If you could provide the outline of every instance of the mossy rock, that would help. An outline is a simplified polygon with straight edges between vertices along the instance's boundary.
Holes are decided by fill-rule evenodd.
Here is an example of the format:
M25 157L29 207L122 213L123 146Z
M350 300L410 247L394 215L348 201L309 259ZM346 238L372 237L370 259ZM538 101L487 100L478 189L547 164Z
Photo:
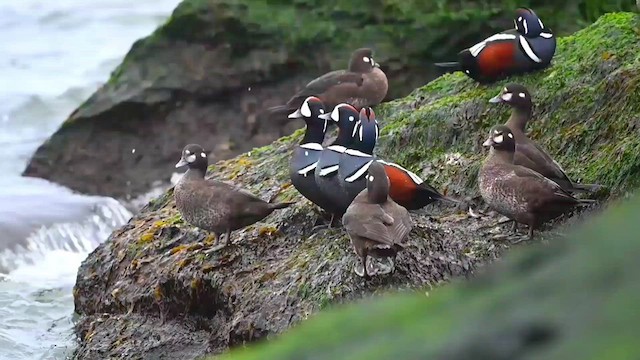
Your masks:
M513 10L521 4L508 0L493 0L478 4L473 2L405 0L382 1L258 0L185 0L177 7L168 21L148 37L137 41L107 82L69 116L62 126L37 150L25 170L23 175L46 178L80 192L126 199L145 193L155 186L167 184L176 158L185 144L196 142L215 152L217 159L226 159L270 142L293 131L299 124L263 119L264 109L284 103L305 83L327 71L345 67L350 51L361 46L372 46L390 81L389 99L404 96L437 75L432 62L452 59L458 51L497 31L512 27ZM592 20L595 14L608 10L632 9L632 0L609 3L603 0L586 0L568 3L538 0L529 3L556 33L566 33Z
M640 247L637 235L640 230L637 214L640 210L640 196L611 208L603 215L574 231L566 238L553 238L549 244L540 244L516 251L469 282L460 281L433 291L399 295L389 295L326 311L267 343L214 358L219 360L298 359L328 360L333 359L436 359L445 360L478 359L510 360L529 359L602 359L623 360L640 358L640 349L637 345L637 335L640 331L640 313L636 311L640 296L640 285L637 279L640 267L637 257Z
M126 353L152 357L161 353L173 358L194 358L194 354L221 353L230 348L278 334L328 306L370 297L389 291L422 291L448 282L452 278L465 276L502 255L511 245L497 239L496 216L488 215L478 219L468 216L465 209L433 207L412 214L415 226L410 236L408 250L399 254L395 273L365 282L351 271L357 259L342 228L311 233L318 214L289 184L287 170L291 150L303 136L300 130L271 144L210 166L210 176L236 183L266 199L297 202L293 207L278 211L260 223L234 234L232 247L216 253L206 252L216 242L210 235L183 222L175 208L171 190L153 201L94 251L80 267L74 293L75 305L80 317L76 330L81 343L76 356L118 357ZM623 196L638 185L638 146L637 125L640 118L640 16L630 13L606 14L593 25L559 41L553 67L539 73L509 79L493 86L481 86L461 74L443 76L405 97L375 108L382 127L378 154L388 160L399 162L452 196L477 199L476 172L484 155L480 145L492 125L506 121L508 109L487 103L507 81L518 81L530 87L536 102L531 136L547 146L573 178L605 185L609 190L602 198ZM553 238L549 232L542 232L541 239Z

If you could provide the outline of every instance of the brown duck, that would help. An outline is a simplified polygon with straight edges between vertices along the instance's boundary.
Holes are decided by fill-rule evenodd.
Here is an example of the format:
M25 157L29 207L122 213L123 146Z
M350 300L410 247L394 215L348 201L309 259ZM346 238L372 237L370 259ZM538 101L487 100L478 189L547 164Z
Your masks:
M533 231L544 223L557 217L573 209L577 206L595 202L591 200L583 200L575 198L556 183L533 170L513 163L516 146L515 137L512 131L506 125L497 125L490 130L489 137L482 146L491 147L490 151L479 173L479 190L485 202L495 211L519 223L527 224L529 228L529 239L533 238Z
M342 218L343 224L350 238L355 251L362 261L354 270L360 276L369 277L367 261L368 256L379 258L389 258L393 266L397 253L403 248L402 244L412 228L412 222L408 210L394 202L389 196L389 189L390 183L382 163L375 161L368 167L367 187L356 196Z
M533 104L531 95L525 87L519 84L512 83L503 88L501 93L489 100L492 103L506 103L512 107L512 112L510 117L505 124L512 132L515 137L516 145L516 149L514 157L514 164L527 167L554 181L564 189L569 192L589 192L596 191L603 186L596 184L581 184L573 182L562 168L540 145L528 138L525 133L527 124L532 119L532 110Z
M306 98L310 96L318 97L324 104L327 112L331 112L334 107L341 103L349 103L358 110L363 107L377 105L385 98L388 88L388 81L385 74L374 60L372 50L368 48L361 48L354 51L351 56L348 69L332 71L310 82L284 105L273 107L268 110L272 116L279 116L283 117L299 109Z
M214 232L220 244L210 251L215 251L226 247L230 242L230 236L232 231L251 225L265 218L275 210L287 207L294 203L269 203L244 190L227 183L205 178L208 162L207 156L203 148L196 144L189 144L183 149L180 161L176 165L176 169L185 165L189 168L176 185L174 189L174 197L178 211L186 222L201 229ZM225 243L220 242L222 233L226 233Z

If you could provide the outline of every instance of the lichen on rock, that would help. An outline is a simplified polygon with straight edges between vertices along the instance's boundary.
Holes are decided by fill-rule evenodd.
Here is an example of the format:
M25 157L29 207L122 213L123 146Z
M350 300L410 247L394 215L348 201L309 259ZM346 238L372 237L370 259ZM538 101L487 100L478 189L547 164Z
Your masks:
M268 216L264 221L234 233L232 246L219 252L207 252L215 242L212 236L183 222L175 208L171 190L151 202L90 255L80 268L74 293L76 310L81 316L76 328L81 343L76 356L110 357L125 353L151 357L162 349L168 357L189 359L207 353L221 353L229 348L278 334L328 306L394 290L404 291L438 286L452 278L465 275L499 257L511 245L494 237L496 229L482 229L496 222L495 215L478 219L468 216L465 210L436 205L412 214L415 224L407 250L399 254L395 273L366 282L351 272L357 259L342 228L311 232L318 212L288 184L287 169L291 150L301 138L302 130L271 144L210 166L210 176L235 182L265 199L298 200L296 205ZM525 84L531 90L536 104L530 134L548 148L573 178L605 184L615 198L638 186L640 138L636 134L640 116L640 68L639 15L613 12L575 35L560 39L552 67L535 74L507 79ZM509 109L486 103L501 90L504 82L482 87L461 74L449 74L429 83L405 97L375 108L382 127L378 155L401 164L452 196L477 200L475 176L484 155L480 145L490 126L506 121Z

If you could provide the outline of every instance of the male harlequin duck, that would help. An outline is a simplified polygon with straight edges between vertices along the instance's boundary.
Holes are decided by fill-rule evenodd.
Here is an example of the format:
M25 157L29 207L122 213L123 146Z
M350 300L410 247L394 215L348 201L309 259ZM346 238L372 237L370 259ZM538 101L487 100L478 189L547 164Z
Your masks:
M306 198L321 208L324 209L331 207L329 200L322 194L315 181L315 170L323 148L322 144L328 125L328 120L318 117L325 114L324 104L316 97L311 96L306 99L298 110L288 116L291 119L303 119L306 124L306 128L304 136L299 145L294 149L290 164L290 178L294 187Z
M492 103L506 103L512 107L512 112L510 117L505 124L512 132L515 137L516 145L516 149L514 159L514 164L525 166L552 180L558 184L565 190L571 192L583 192L596 191L603 186L596 184L581 184L573 182L567 175L560 165L537 143L528 138L525 132L528 121L532 119L532 110L533 104L532 97L527 88L519 84L512 83L505 86L501 93L489 100Z
M375 159L383 165L391 184L389 192L392 199L409 210L417 210L435 201L439 200L458 203L458 201L443 195L412 172L397 164L380 159L373 155L373 151L379 136L379 126L372 108L363 108L360 112L359 120L352 133L353 138L349 147L341 156L338 169L338 176L340 184L348 196L342 200L347 204L366 187L366 174L369 166Z
M343 188L347 195L344 200L347 205L366 187L366 177L368 168L375 159L373 153L379 134L379 127L373 111L369 106L360 110L359 118L353 130L351 144L340 157L338 171L339 184Z
M446 63L436 63L435 65L450 72L457 71L462 71L470 77L481 83L492 82L511 75L520 74L542 69L548 67L555 53L556 45L556 40L551 31L545 27L541 20L530 8L518 8L516 12L516 16L514 20L515 28L496 34L469 48L458 53L459 61Z
M571 210L577 206L594 202L593 200L586 200L576 199L563 189L555 182L528 168L513 163L516 144L515 136L507 126L497 125L490 130L489 137L482 145L491 148L489 154L480 170L478 180L480 193L485 202L495 211L519 223L527 224L529 228L529 239L533 239L533 231L545 222L553 219Z
M348 208L343 217L343 224L350 238L355 251L362 261L355 269L356 274L366 277L370 275L367 262L367 256L378 258L390 258L392 265L397 254L403 247L403 243L408 235L412 228L412 221L407 209L399 205L389 198L389 191L390 183L382 163L375 161L368 166L368 174L366 180L366 188L358 194Z
M388 83L386 75L372 57L372 50L368 48L361 48L354 51L351 56L348 69L332 71L310 82L284 105L273 107L268 110L272 116L286 113L290 113L300 107L305 98L309 96L316 96L324 103L325 109L329 112L337 105L341 103L348 103L357 108L377 105L385 98L388 88Z
M337 175L339 166L339 161L342 154L350 144L352 137L352 133L359 116L359 112L351 105L344 103L338 105L329 113L319 116L322 119L329 120L337 122L338 130L338 134L333 143L322 150L316 167L314 171L315 181L323 196L327 199L330 205L323 209L332 214L331 225L336 216L341 216L349 205L346 199L346 194L339 184L339 180Z
M177 183L174 189L174 197L178 211L186 222L201 229L214 232L219 242L221 242L221 234L226 233L226 241L218 245L212 251L220 250L230 244L230 236L232 231L251 225L263 219L277 209L285 208L293 204L292 202L282 203L272 203L266 202L244 190L229 184L211 179L205 179L208 161L205 151L199 144L189 144L183 149L180 161L176 164L176 168L188 166L188 170Z

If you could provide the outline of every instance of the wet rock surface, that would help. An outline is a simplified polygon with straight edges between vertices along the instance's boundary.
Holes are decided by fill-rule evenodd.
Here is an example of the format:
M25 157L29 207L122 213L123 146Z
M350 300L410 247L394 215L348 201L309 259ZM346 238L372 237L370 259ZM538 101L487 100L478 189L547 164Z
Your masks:
M234 182L267 199L299 202L290 208L276 212L261 222L233 234L233 246L218 252L210 252L216 241L211 235L185 224L175 209L171 190L148 204L88 257L79 269L74 295L76 310L80 315L76 330L81 342L75 357L92 359L114 357L157 358L162 350L167 358L193 358L273 337L330 305L373 296L389 291L424 290L470 274L499 257L522 236L508 234L509 227L492 227L500 219L485 209L478 196L474 177L484 156L480 146L490 126L506 120L508 109L486 103L503 85L479 86L459 73L439 78L405 97L379 107L376 112L382 127L378 155L407 167L449 195L467 200L486 213L479 218L468 215L466 207L429 207L412 214L415 225L409 239L409 248L398 256L395 273L365 281L351 271L357 259L342 228L311 231L317 220L318 212L291 187L286 174L292 147L301 139L301 131L263 147L211 166L209 176ZM597 195L604 203L608 196L621 196L638 185L640 139L635 128L640 111L640 66L637 34L640 18L632 13L608 14L584 31L560 40L555 65L541 73L512 79L532 89L536 105L530 133L553 153L573 178L604 184L609 190Z

